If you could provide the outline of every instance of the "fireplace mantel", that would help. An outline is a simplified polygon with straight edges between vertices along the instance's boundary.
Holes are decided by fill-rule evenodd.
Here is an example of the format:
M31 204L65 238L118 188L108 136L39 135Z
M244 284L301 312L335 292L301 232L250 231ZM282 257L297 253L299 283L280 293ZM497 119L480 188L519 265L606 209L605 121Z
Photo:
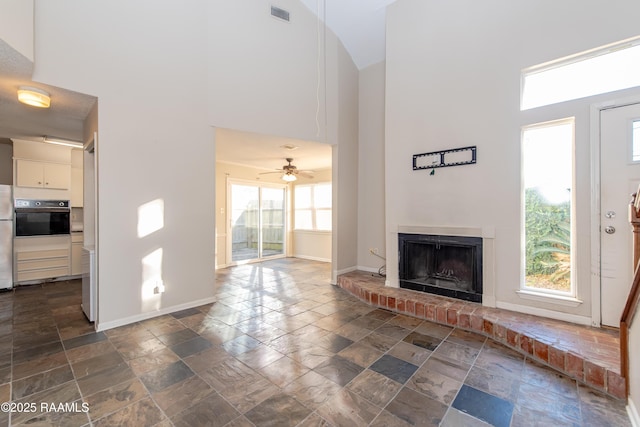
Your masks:
M484 239L495 239L495 227L467 227L445 226L414 226L398 226L397 233L416 234L439 235L445 235L465 237L481 237Z
M495 284L495 227L491 226L482 226L478 227L470 226L461 227L455 226L435 226L413 225L399 225L396 233L414 234L444 235L466 237L481 237L483 240L483 268L482 272L483 280L483 290L482 305L489 307L496 307Z

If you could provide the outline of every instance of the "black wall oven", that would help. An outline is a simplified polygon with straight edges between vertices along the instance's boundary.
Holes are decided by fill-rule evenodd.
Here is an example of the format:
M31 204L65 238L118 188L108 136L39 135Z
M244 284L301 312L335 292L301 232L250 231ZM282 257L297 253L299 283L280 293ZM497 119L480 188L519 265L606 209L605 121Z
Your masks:
M45 236L70 234L70 209L68 200L45 200L15 199L15 237L28 236Z

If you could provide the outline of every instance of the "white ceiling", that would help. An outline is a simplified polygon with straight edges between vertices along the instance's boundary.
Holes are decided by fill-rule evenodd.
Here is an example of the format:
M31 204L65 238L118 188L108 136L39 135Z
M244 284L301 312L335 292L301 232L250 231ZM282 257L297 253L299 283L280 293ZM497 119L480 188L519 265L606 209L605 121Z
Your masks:
M82 94L32 81L33 63L0 39L0 138L14 138L32 140L40 140L44 135L82 141L82 124L97 99L93 96ZM396 0L300 0L304 5L326 22L328 27L338 36L353 59L356 66L361 69L385 59L385 9ZM305 141L296 141L241 132L222 130L217 141L219 160L269 169L281 168L286 157L293 157L295 165L300 169L319 170L329 168L331 164L331 148L324 144ZM51 96L51 109L40 109L22 104L17 101L17 88L22 85L34 86L49 92ZM285 143L300 147L291 151L281 148ZM242 146L243 150L233 149Z
M285 158L293 158L293 164L300 170L306 170L319 171L331 168L332 149L330 145L316 142L259 134L219 128L216 131L216 160L232 164L247 166L268 171L280 169L287 164Z
M379 62L385 59L385 33L386 7L397 0L300 0L303 4L322 19L326 19L326 24L339 38L351 56L358 69L362 69Z
M44 135L81 141L83 122L96 100L94 97L32 81L33 63L0 39L0 137L37 140L41 139ZM34 86L49 93L51 98L51 108L43 109L22 104L17 99L17 89L21 86Z

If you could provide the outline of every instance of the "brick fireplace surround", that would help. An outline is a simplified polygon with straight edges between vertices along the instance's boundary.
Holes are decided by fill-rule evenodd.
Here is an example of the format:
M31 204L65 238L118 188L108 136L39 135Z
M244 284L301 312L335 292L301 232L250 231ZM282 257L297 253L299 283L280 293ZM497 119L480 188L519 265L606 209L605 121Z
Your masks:
M617 331L589 327L501 309L484 307L480 304L404 289L384 287L384 278L363 271L355 271L338 276L338 285L361 300L373 306L478 333L519 352L531 359L545 364L586 385L620 399L625 399L625 381L620 372L619 336Z

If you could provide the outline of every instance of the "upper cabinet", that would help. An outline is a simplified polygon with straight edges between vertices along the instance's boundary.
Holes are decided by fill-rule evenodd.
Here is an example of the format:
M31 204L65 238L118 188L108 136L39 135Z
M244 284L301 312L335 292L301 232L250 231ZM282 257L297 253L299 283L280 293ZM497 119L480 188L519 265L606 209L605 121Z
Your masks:
M14 183L16 187L14 193L16 197L64 199L70 198L72 188L72 161L71 148L38 142L13 139ZM28 189L55 190L55 194L44 191Z
M65 190L70 188L71 178L71 170L70 165L18 159L16 162L16 185L20 187L28 187L54 189L60 189Z

